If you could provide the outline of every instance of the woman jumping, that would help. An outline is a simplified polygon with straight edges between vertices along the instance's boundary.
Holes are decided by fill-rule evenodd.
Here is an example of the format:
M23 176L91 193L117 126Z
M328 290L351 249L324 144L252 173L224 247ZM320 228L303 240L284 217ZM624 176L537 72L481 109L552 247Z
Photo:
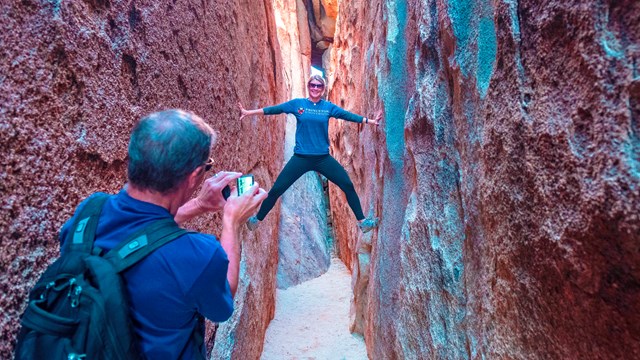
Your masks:
M285 113L294 115L297 120L294 154L282 170L256 216L250 218L247 223L248 228L253 231L273 207L277 199L299 178L308 171L317 171L339 187L345 194L349 205L357 220L359 228L365 233L378 226L378 218L365 218L361 206L360 201L353 184L344 168L329 154L328 122L330 117L346 120L352 122L379 125L381 117L381 112L377 113L373 120L344 110L328 101L320 99L325 89L325 82L322 76L312 75L308 82L309 97L294 99L278 105L252 110L246 110L240 103L241 119L247 116L258 115L274 115Z

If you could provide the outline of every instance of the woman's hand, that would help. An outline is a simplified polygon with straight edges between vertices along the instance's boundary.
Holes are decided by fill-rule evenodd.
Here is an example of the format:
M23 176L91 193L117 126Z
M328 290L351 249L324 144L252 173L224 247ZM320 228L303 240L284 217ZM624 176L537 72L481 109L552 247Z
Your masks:
M247 116L250 115L249 113L243 106L239 101L237 104L241 112L240 120L241 120Z
M383 113L381 109L377 110L374 116L374 118L368 118L368 119L367 123L372 125L379 126L381 122Z
M240 120L241 120L247 116L260 115L264 115L264 113L263 109L248 110L244 108L242 104L239 102L238 101L238 106L241 112Z

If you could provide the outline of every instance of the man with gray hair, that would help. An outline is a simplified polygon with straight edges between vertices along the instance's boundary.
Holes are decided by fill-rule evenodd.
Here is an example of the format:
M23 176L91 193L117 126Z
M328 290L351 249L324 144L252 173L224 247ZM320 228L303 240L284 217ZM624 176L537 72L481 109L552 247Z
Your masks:
M191 232L184 234L156 250L122 274L129 300L130 313L140 348L146 359L191 359L204 357L204 347L194 334L202 334L202 316L216 322L226 321L233 313L233 298L238 285L241 245L239 229L257 210L268 194L256 184L240 196L231 195L226 201L221 190L242 174L235 172L220 172L205 180L205 175L211 168L213 162L210 158L211 149L215 142L215 133L202 119L194 114L179 110L168 110L152 114L140 120L133 129L129 146L128 183L119 193L108 197L102 208L96 231L95 246L107 252L124 240L155 222L172 218L179 224L207 212L223 211L220 241L213 235ZM85 200L78 208L75 215L63 227L60 234L61 243L66 239ZM191 198L204 179L204 184L196 197Z

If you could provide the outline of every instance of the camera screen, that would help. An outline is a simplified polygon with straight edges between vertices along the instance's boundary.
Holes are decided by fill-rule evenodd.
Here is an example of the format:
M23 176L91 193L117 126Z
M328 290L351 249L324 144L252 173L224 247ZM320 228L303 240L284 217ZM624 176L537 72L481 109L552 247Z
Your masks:
M238 196L242 195L245 191L246 191L253 185L254 181L253 175L245 175L237 179L237 182Z

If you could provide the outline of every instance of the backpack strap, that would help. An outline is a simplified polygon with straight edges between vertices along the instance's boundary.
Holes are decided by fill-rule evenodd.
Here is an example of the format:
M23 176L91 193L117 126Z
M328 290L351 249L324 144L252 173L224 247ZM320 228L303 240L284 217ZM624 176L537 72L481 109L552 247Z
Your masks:
M190 232L182 228L171 218L159 220L130 236L127 240L122 242L103 256L107 260L114 266L115 271L119 273L127 269L143 259L157 249L181 236ZM191 335L194 340L195 350L195 357L199 360L204 360L200 349L204 344L204 338L200 328L204 325L203 319L199 318L198 324L195 327Z
M206 360L204 356L203 356L201 352L201 348L204 347L206 353L206 346L204 340L204 336L203 332L206 332L205 321L202 315L198 314L197 319L197 323L192 332L191 337L194 341L194 348L195 346L194 357L198 360ZM216 331L217 329L217 323L216 325ZM214 336L215 338L215 331Z
M159 220L130 236L127 240L122 242L105 254L104 258L111 262L118 273L123 271L132 266L160 247L189 232L187 230L180 228L176 222L171 218Z
M64 244L65 249L71 251L78 251L89 254L91 253L100 214L105 203L110 195L103 193L97 193L90 197L77 215L72 228L68 234Z

